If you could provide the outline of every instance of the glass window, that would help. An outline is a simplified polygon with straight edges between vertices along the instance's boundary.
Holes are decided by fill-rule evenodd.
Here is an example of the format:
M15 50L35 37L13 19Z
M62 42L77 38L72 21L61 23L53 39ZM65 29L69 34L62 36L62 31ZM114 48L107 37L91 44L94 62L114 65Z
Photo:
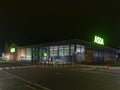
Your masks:
M85 47L81 45L76 45L76 53L83 54L85 54Z
M36 51L38 51L38 48L36 48Z
M63 46L59 46L59 56L64 56L64 53Z
M74 49L74 45L71 45L71 49Z
M54 47L52 46L50 46L51 51Z
M54 46L54 56L58 56L58 46Z
M80 48L82 46L80 45L76 45L76 47Z
M71 52L70 55L74 54L74 45L71 45L71 50L70 48Z
M50 46L50 56L58 56L58 46Z
M35 56L34 52L33 55L34 56Z
M55 50L53 55L56 56L58 56L58 52L59 51Z
M34 52L35 49L36 48L32 48Z
M76 53L80 53L81 51L79 47L76 48Z
M58 50L58 46L54 46L54 50Z
M80 52L81 54L85 54L85 47L83 46L80 47Z
M80 45L76 45L76 53L80 53Z
M69 56L69 45L64 45L64 56Z
M65 50L67 51L64 51L64 56L69 56L69 50Z
M54 56L54 47L52 46L50 46L50 56Z

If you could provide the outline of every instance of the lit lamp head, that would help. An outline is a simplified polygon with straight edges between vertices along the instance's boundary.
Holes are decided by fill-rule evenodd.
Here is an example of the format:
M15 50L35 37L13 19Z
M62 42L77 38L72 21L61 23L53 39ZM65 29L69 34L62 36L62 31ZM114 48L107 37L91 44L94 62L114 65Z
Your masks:
M10 51L12 53L16 52L15 51L15 48L11 48Z
M99 45L104 45L104 39L98 36L95 36L94 41L94 43L101 44Z

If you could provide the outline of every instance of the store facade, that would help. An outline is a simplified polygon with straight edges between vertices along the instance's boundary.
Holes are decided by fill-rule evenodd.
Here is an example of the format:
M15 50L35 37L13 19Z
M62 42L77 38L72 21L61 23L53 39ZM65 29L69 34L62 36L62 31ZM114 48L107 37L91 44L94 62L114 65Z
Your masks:
M74 40L68 40L53 42L46 43L42 44L26 46L17 46L16 48L16 52L8 52L11 50L9 50L6 52L5 53L7 57L9 53L11 56L12 54L16 55L13 57L18 61L22 61L39 62L44 62L48 63L52 62L56 62L56 61L60 63L82 63L84 62L89 63L98 62L103 62L107 60L114 60L112 59L116 58L116 49L95 44L80 40L76 39L72 39ZM14 58L6 57L7 60L11 60ZM11 49L10 47L9 49Z

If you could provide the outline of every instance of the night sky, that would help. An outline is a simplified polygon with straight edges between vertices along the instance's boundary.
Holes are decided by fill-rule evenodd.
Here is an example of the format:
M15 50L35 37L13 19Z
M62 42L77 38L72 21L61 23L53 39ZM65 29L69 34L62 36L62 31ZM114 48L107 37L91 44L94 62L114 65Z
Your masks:
M48 0L49 1L43 0L37 0L39 1L33 0L21 0L19 3L18 0L11 0L5 1L1 0L0 3L0 50L3 50L4 45L6 41L10 41L21 44L32 44L46 42L59 40L72 39L79 39L91 42L93 42L94 35L98 35L104 38L105 42L105 45L108 46L118 48L119 45L120 47L120 13L119 2L117 6L117 4L109 1L110 2L97 2L89 0L89 2L87 1L82 2L78 1L57 1L59 0L54 1Z

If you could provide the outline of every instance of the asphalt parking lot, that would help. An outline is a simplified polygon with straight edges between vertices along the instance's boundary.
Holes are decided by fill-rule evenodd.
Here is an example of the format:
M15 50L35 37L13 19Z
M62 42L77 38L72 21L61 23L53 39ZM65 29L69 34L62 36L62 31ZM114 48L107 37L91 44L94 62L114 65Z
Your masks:
M94 67L92 66L81 65L73 66L68 65L66 66L60 66L56 68L52 66L38 65L22 65L18 63L0 63L0 90L120 90L120 72L119 68L116 67L116 70L112 69L99 68L95 66Z
M119 83L120 77L118 72L120 72L119 70L112 72L114 71L103 69L88 69L84 67L68 68L56 68L40 67L36 66L32 67L27 67L5 68L0 71L14 78L20 85L20 86L24 86L14 90L18 90L22 88L22 90L120 90L120 85L119 87L120 81ZM9 90L13 90L12 89L12 87L17 88L17 87L16 83L10 83L13 84L9 86L11 86L11 89L7 89ZM117 73L117 74L115 73L116 71ZM4 87L6 85L5 83Z

